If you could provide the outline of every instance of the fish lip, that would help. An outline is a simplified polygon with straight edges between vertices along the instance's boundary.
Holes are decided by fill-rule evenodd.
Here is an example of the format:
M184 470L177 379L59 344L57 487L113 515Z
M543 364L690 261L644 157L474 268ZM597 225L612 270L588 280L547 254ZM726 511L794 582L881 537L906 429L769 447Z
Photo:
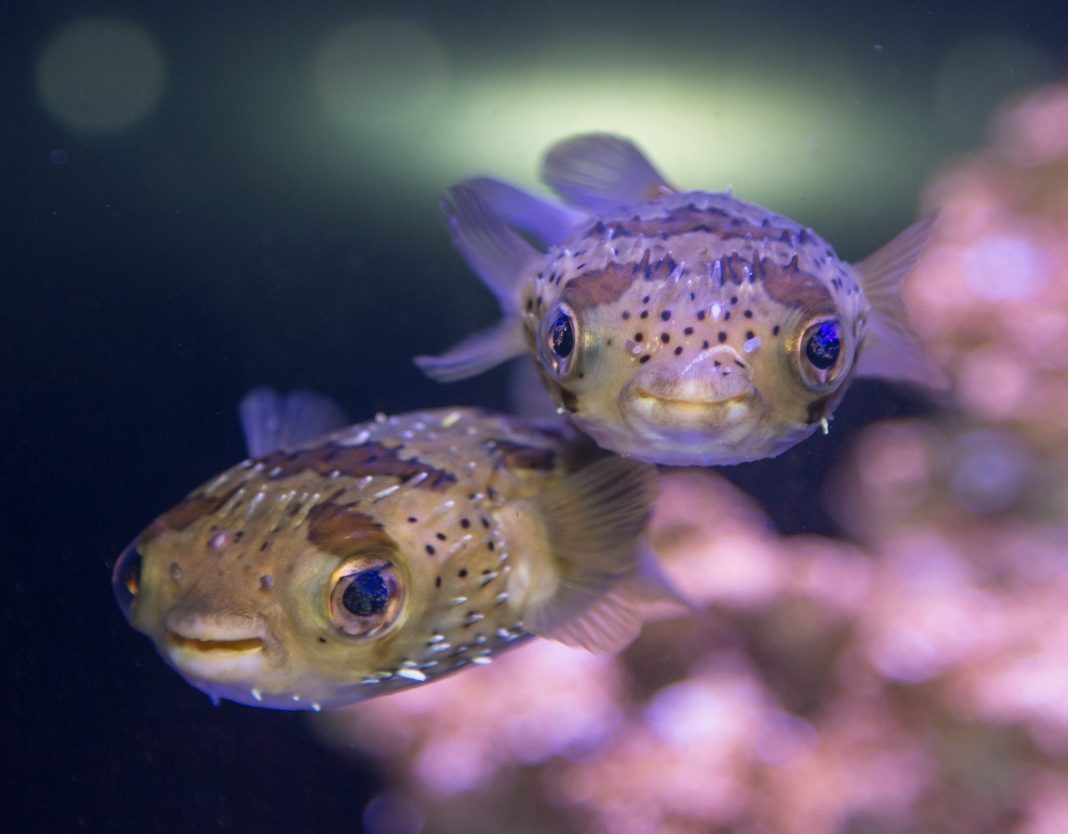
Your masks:
M634 401L640 401L645 400L657 404L673 408L689 408L706 410L710 405L726 409L733 405L742 404L747 401L755 399L755 392L751 391L735 396L726 398L688 399L673 397L666 397L649 391L643 388L637 388L634 392Z
M268 634L265 624L256 618L238 616L230 617L216 617L197 615L183 616L168 616L164 624L165 640L169 651L175 656L206 658L214 656L220 659L252 655L263 652L266 646Z

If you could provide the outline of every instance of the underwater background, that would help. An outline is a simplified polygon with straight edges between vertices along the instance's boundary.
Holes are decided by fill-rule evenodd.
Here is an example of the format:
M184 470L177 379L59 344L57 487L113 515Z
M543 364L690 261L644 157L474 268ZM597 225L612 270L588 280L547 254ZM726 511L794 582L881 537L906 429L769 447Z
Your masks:
M6 583L0 623L5 659L2 757L11 830L486 832L496 831L1019 832L1068 831L1068 327L1068 13L1053 3L592 3L12 3L0 10L3 225L0 229L3 451L0 514ZM675 182L755 200L818 230L848 261L861 258L925 211L938 208L945 222L905 294L919 334L956 384L954 400L938 406L913 391L861 380L836 412L832 430L771 461L669 475L653 536L669 574L701 605L700 617L663 612L618 659L536 643L456 678L317 718L225 704L217 708L170 670L114 606L109 575L116 556L152 518L244 454L235 405L250 387L311 388L342 402L352 419L454 403L509 408L508 370L445 387L423 378L409 357L438 351L496 318L495 303L452 249L436 203L445 185L480 172L532 187L541 153L556 139L593 129L632 137Z

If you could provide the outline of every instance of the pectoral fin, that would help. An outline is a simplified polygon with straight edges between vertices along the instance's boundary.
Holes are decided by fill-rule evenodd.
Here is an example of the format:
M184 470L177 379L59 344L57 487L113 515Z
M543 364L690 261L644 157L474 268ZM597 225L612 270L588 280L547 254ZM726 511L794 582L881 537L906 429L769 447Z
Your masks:
M616 136L595 133L576 136L558 143L549 150L543 162L541 175L544 181L563 198L574 205L595 212L653 199L675 191L634 144Z
M612 457L600 460L576 473L536 500L537 508L547 527L555 563L544 588L534 590L531 605L524 618L524 626L533 633L596 652L618 650L636 638L642 624L638 606L643 596L640 579L645 548L645 533L657 491L657 468L624 458Z
M493 327L469 337L438 357L420 356L413 361L428 375L440 381L452 381L479 374L525 351L519 316L519 285L526 270L541 254L508 227L473 187L462 184L450 188L442 206L456 245L469 265L496 296L504 315L503 320Z
M871 308L868 337L858 364L858 375L903 381L937 390L944 390L948 385L948 377L925 356L908 321L902 295L903 281L912 271L931 236L936 217L932 215L912 225L891 241L854 267Z

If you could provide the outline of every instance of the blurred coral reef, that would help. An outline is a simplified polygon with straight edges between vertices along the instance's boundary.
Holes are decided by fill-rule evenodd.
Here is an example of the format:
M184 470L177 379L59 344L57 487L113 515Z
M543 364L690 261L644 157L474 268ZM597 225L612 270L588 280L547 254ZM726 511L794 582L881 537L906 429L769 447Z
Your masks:
M927 203L941 214L936 238L909 287L907 301L917 330L954 383L954 395L930 418L879 422L859 431L824 495L850 540L778 535L759 507L712 472L669 473L654 524L653 542L667 573L699 610L654 609L639 640L618 657L596 657L543 641L529 644L488 667L315 719L329 745L379 762L392 788L363 820L370 834L417 832L686 832L896 834L914 832L1048 834L1068 829L1068 187L1068 86L1043 89L1012 104L995 122L992 145L935 179Z

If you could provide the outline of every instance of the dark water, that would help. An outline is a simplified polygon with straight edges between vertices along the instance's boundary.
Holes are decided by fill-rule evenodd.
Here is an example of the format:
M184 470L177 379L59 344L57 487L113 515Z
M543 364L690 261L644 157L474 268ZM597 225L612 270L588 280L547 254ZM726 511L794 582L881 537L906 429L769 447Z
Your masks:
M686 4L587 4L581 15L551 2L508 13L497 4L224 4L48 3L5 5L0 32L3 221L0 250L4 443L0 524L7 581L0 621L6 663L3 748L6 820L21 830L360 830L363 808L382 786L380 774L322 748L299 716L210 703L163 665L147 641L126 626L110 597L109 572L115 556L148 521L200 482L244 456L234 405L254 384L314 388L338 399L354 418L456 402L506 408L505 372L443 388L423 378L409 362L411 354L439 349L495 316L493 303L452 251L436 210L434 181L452 178L447 165L420 180L409 175L439 153L433 121L394 147L338 138L296 70L315 41L351 19L385 10L436 33L470 63L484 53L487 74L529 48L534 56L554 43L554 32L605 31L625 53L609 102L642 76L647 45L681 40L765 54L772 78L788 79L810 52L832 43L867 80L847 110L884 98L930 131L911 139L923 154L889 151L895 202L839 184L841 214L803 216L855 258L878 245L909 219L922 180L946 155L978 142L990 102L982 98L939 122L933 90L948 53L968 38L998 35L1027 45L1020 67L1010 60L985 68L995 93L1064 71L1068 24L1049 1L1005 4L816 4L708 5L695 17ZM167 58L166 85L151 112L128 127L91 134L45 110L34 79L42 52L56 32L87 13L134 19L153 33ZM834 532L819 499L819 486L852 428L874 419L924 408L914 396L863 382L845 399L830 439L815 439L777 460L735 468L728 475L763 501L783 531ZM783 210L804 213L804 194L782 193ZM861 227L847 217L856 205L875 220ZM507 107L525 108L526 91L518 88ZM730 86L743 79L722 73L708 82ZM524 150L517 163L533 171L536 160Z

